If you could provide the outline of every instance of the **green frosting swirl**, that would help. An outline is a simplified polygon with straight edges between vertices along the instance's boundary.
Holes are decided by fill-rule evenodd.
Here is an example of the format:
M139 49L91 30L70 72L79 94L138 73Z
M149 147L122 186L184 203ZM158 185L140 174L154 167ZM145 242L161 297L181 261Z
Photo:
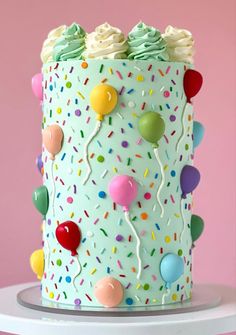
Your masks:
M56 40L53 50L53 60L56 61L65 61L69 59L82 59L82 54L85 48L85 38L86 34L83 28L74 22L72 25L66 28L61 37Z
M143 22L139 22L131 31L128 36L128 42L129 46L128 53L128 59L140 60L144 60L153 59L163 61L168 61L169 57L166 48L166 42L162 37L160 31L150 26L145 25Z

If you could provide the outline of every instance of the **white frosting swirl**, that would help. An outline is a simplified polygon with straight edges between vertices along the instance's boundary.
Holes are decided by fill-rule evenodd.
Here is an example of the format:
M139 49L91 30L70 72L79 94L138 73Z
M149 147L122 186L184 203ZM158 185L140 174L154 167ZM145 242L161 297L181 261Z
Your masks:
M53 61L53 57L52 56L53 54L53 50L56 40L61 37L66 28L66 25L62 25L58 27L49 32L47 39L44 41L40 57L41 57L42 62L45 63L52 61Z
M117 28L110 26L107 22L95 28L95 31L87 35L86 42L86 49L84 53L84 58L105 59L119 59L128 58L126 53L128 49L128 45L127 40L122 32Z
M188 30L175 28L170 25L166 27L165 32L162 36L165 40L167 44L167 51L169 55L170 61L176 61L189 63L193 64L193 58L195 50L194 49L194 41L192 35Z

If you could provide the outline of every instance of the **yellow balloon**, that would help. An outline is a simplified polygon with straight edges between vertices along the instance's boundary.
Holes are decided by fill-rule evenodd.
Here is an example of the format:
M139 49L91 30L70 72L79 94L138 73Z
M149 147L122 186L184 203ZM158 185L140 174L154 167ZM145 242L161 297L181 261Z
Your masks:
M98 115L97 114L97 119L101 121L106 114L110 114L116 106L117 105L118 97L117 92L114 87L111 86L106 84L101 84L94 87L90 94L90 102L93 109Z
M30 264L32 271L36 274L38 279L41 280L43 276L44 270L44 254L43 249L38 249L33 252L30 257Z

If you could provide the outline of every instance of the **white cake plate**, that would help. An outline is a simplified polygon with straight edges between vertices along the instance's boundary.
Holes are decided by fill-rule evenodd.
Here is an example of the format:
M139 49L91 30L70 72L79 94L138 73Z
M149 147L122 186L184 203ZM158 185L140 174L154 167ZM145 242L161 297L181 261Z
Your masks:
M72 315L64 314L63 308L57 309L57 313L50 308L56 308L47 306L47 312L24 307L17 302L16 297L20 291L29 292L27 288L35 286L35 283L28 283L4 288L0 289L0 331L10 332L14 334L35 335L70 335L74 334L87 335L142 335L146 334L151 335L213 335L226 333L236 330L236 288L232 288L218 285L195 285L192 303L199 298L204 291L205 298L199 303L196 311L185 309L182 313L178 307L174 313L172 305L171 311L159 314L157 310L158 315L149 315L145 315L146 311L132 311L128 316L118 315L119 312L105 313L99 310L95 315L94 311L75 311L76 315ZM22 293L17 297L22 300ZM199 311L201 305L204 309ZM86 316L85 313L92 313Z

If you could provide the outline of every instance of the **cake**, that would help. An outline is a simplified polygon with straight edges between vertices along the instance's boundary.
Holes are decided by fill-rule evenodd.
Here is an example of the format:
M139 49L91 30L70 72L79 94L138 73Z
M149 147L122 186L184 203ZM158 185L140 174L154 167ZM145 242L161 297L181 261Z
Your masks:
M34 205L42 215L43 247L32 254L30 260L31 266L41 283L42 296L43 300L74 306L104 308L148 307L174 303L190 299L193 285L192 278L192 255L194 244L203 231L203 219L192 211L193 204L192 193L199 183L200 173L193 165L194 151L202 140L204 129L201 123L194 120L192 98L199 92L202 82L202 75L193 68L194 42L189 31L168 26L162 35L158 29L139 22L126 37L120 30L106 23L96 28L94 32L88 33L79 25L75 23L70 26L61 26L51 31L43 45L41 56L43 63L42 71L32 78L33 93L40 99L43 113L42 122L43 153L37 157L37 166L43 177L42 185L33 192Z

